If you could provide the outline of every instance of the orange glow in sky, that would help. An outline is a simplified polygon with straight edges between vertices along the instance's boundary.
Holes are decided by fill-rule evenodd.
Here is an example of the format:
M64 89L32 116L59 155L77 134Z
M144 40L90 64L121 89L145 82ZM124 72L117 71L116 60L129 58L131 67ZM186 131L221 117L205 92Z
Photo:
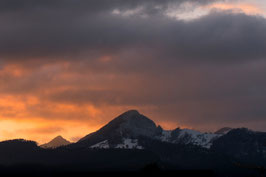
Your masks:
M213 8L223 10L231 10L239 12L239 11L249 15L266 15L266 14L265 10L259 7L258 5L250 3L245 3L238 2L234 3L214 3L210 5L207 6L207 8Z
M230 86L234 91L238 85L240 89L246 83L247 73L251 74L250 78L252 85L258 85L260 80L255 84L254 78L258 75L258 71L248 70L242 73L246 82L239 80L241 73L235 73L240 68L245 68L243 63L233 70L228 67L222 72L222 67L216 70L216 60L214 56L218 56L218 63L226 58L219 58L221 54L235 50L239 46L228 47L234 36L242 40L238 44L250 43L245 41L255 37L250 41L256 44L252 47L243 45L241 49L231 53L224 67L230 64L230 57L242 59L242 48L247 49L248 55L257 57L256 51L264 42L265 34L248 36L237 36L235 32L241 31L251 24L245 23L245 28L234 23L226 33L232 31L227 39L220 35L220 28L218 33L213 33L214 37L206 41L205 32L205 26L200 27L199 33L195 33L198 29L186 30L190 23L181 23L171 19L168 23L165 17L157 19L149 15L139 17L141 23L135 25L130 23L137 22L138 15L144 9L138 8L133 11L121 12L117 10L112 14L108 13L111 19L122 20L121 22L112 24L111 20L105 24L106 19L102 17L92 21L101 23L94 27L89 25L89 19L78 16L72 20L66 22L68 29L64 26L56 31L53 26L56 22L50 24L50 19L45 21L48 32L39 26L35 28L35 19L31 25L28 17L21 22L22 25L11 22L7 23L2 35L11 39L7 46L4 41L1 45L13 51L4 55L0 54L0 141L9 139L22 138L34 140L41 144L50 140L56 136L61 135L71 141L75 141L103 126L117 116L130 109L136 109L166 129L185 128L193 128L201 130L210 128L211 122L196 121L198 115L202 120L208 117L207 121L212 121L214 129L222 125L216 122L221 117L228 117L227 100L220 100L221 107L219 103L220 96L215 94L224 90L225 97L231 94ZM250 14L256 23L259 18L252 15L266 16L266 6L260 6L258 0L250 1L245 0L241 1L222 1L209 3L208 5L199 3L187 3L183 6L175 6L168 11L158 14L170 17L180 17L190 19L199 19L203 16L211 15L213 11L237 13L244 17ZM30 30L41 30L33 35L41 33L46 34L39 39L27 40ZM216 19L205 25L212 25L214 31L219 26ZM237 82L224 79L228 77L227 70L233 77ZM264 56L262 46L258 54L260 61ZM263 25L258 31L253 26L250 30L254 32L265 30ZM213 85L219 82L222 88L218 87L213 92ZM199 68L195 67L201 59L205 60ZM217 54L212 52L212 47L217 45ZM253 87L244 95L253 94ZM215 107L219 118L210 119L216 115ZM46 10L40 17L46 17ZM118 39L121 33L118 29L122 31L122 39ZM209 67L202 67L210 61ZM36 41L36 58L33 50L35 48ZM64 16L58 14L57 20ZM64 49L62 42L67 41ZM0 53L6 53L4 47ZM76 26L71 23L82 23ZM148 29L155 24L156 28ZM139 30L131 29L138 26ZM209 97L207 90L211 89ZM225 120L226 125L231 121ZM208 59L209 52L212 59ZM119 25L127 22L125 26ZM46 35L51 41L45 39ZM27 12L24 18L29 16ZM149 26L149 22L155 23ZM165 33L163 27L167 27ZM68 54L68 50L74 50ZM21 37L18 32L22 31ZM217 44L212 42L218 40ZM213 73L213 77L208 77ZM213 79L213 83L208 81ZM122 14L123 18L118 16ZM200 48L202 43L204 47ZM240 99L242 103L242 95Z

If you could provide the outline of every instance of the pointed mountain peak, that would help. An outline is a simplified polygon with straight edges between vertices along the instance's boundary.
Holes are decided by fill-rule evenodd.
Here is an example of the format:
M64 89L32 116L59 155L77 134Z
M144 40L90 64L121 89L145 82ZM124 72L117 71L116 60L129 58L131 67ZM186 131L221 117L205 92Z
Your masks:
M127 124L127 125L132 127L132 126L136 127L137 126L138 128L142 127L144 129L149 127L151 127L149 126L156 127L156 125L152 120L145 116L141 114L136 110L129 110L120 115L116 118L111 121L110 123L114 123L115 122L120 124L121 123ZM129 128L128 126L127 128Z
M132 118L141 117L145 117L143 116L136 110L130 110L128 111L127 111L118 116L117 118L129 119Z
M61 135L60 135L56 137L52 140L56 140L60 139L63 140L61 139L65 140Z
M105 140L112 139L115 137L131 138L135 138L141 136L146 136L150 137L155 135L158 131L158 129L156 125L152 120L145 116L141 114L136 110L130 110L123 113L117 117L112 120L107 124L97 131L88 135L78 141L82 141L90 139L92 141L92 139L97 139L97 142L103 141ZM96 142L96 140L93 140L94 141Z
M132 115L130 116L135 115L140 115L140 113L136 110L129 110L120 115L127 115L129 116Z
M55 148L66 145L70 144L72 143L62 137L60 134L59 136L58 136L54 138L49 142L40 146L40 147L45 148Z

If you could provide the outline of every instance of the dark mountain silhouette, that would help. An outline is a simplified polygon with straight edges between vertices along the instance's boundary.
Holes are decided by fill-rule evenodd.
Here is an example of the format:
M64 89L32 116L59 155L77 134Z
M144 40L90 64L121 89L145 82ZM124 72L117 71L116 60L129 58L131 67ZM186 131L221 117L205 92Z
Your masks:
M229 127L226 127L222 128L216 131L215 134L225 134L232 130L233 129Z
M134 110L130 110L122 114L116 118L111 121L106 125L97 131L86 136L80 140L76 144L76 145L85 146L91 146L96 144L107 140L108 142L108 147L114 147L119 144L124 142L123 141L123 137L125 140L126 138L133 139L137 138L141 136L145 136L152 137L157 135L161 130L158 126L157 128L154 122L143 115L141 115L138 111Z
M45 148L56 148L62 146L68 145L72 143L68 141L61 136L58 136L56 137L49 142L42 145L40 145L40 147Z
M217 138L222 135L211 133L202 133L194 130L186 129L182 129L178 128L174 130L164 130L161 126L157 126L152 120L141 114L135 110L131 110L122 114L114 119L97 131L90 134L81 139L75 144L73 146L97 148L130 148L128 149L137 148L143 148L139 142L140 137L144 137L151 138L155 140L159 140L163 142L166 142L178 144L192 144L201 146L206 148L210 147L213 140Z
M133 173L137 172L163 174L180 174L187 174L187 171L196 170L197 176L211 176L215 175L226 176L254 176L259 175L266 165L266 133L261 132L257 132L243 128L237 129L233 129L226 133L217 134L203 133L193 130L179 128L169 131L164 130L150 119L136 111L132 110L122 114L97 131L86 136L76 143L58 147L45 149L38 146L35 142L20 139L0 142L0 169L2 173L20 173L48 176L55 173L76 175L81 174L103 173L109 175L124 172L123 177L129 172ZM250 166L255 168L245 168Z
M224 155L232 158L233 159L239 160L244 162L247 163L255 164L265 166L266 164L266 133L262 132L258 132L252 131L246 128L240 128L238 129L234 129L229 132L223 136L213 142L211 149L212 150L220 154L224 154Z

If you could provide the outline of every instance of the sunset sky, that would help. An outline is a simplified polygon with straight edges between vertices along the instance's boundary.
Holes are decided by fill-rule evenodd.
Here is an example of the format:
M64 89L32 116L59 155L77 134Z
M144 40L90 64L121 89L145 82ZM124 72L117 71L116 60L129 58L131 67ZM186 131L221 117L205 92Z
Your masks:
M19 138L31 139L43 143L60 134L71 141L75 141L89 133L96 130L120 114L130 109L136 109L167 129L186 127L202 131L214 131L224 126L235 127L247 127L255 130L266 131L266 1L261 0L106 0L0 0L0 140Z

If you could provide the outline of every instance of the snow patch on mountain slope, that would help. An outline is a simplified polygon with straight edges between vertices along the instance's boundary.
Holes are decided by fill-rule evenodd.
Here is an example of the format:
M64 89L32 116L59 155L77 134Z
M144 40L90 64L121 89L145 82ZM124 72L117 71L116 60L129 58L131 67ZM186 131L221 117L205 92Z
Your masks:
M164 142L169 142L170 140L172 131L170 130L163 130L162 132L162 136L161 134L160 140Z
M172 137L172 130L163 130L161 135L158 137L156 138L164 142L175 143L191 144L200 146L206 148L210 148L213 140L221 135L216 134L212 133L201 133L201 132L189 129L180 129L177 137Z
M155 138L161 141L166 142L180 144L178 143L187 144L191 144L200 146L206 148L210 148L213 140L221 136L223 136L222 135L211 133L201 133L201 132L189 129L180 129L178 135L179 136L172 137L172 130L163 130L161 135ZM144 149L143 147L139 145L138 139L124 138L123 138L121 143L119 144L109 144L108 140L103 141L89 147L91 148L95 148L104 149L112 148L131 149Z
M109 140L105 140L105 141L100 142L94 145L90 146L90 148L97 148L102 149L106 149L110 148L108 141Z
M210 148L210 147L212 144L212 140L217 137L221 135L219 135L211 133L202 133L194 130L188 129L184 129L182 130L181 131L179 137L181 138L186 136L190 136L191 138L189 142L188 140L188 143L192 143L192 144L201 146L206 148Z
M124 138L123 141L123 143L117 145L115 148L130 149L143 149L143 147L138 144L138 140L136 139Z
M103 149L115 148L126 149L145 149L141 146L140 146L137 139L123 138L122 143L115 145L110 145L108 141L108 140L103 141L91 146L90 147L90 148Z

